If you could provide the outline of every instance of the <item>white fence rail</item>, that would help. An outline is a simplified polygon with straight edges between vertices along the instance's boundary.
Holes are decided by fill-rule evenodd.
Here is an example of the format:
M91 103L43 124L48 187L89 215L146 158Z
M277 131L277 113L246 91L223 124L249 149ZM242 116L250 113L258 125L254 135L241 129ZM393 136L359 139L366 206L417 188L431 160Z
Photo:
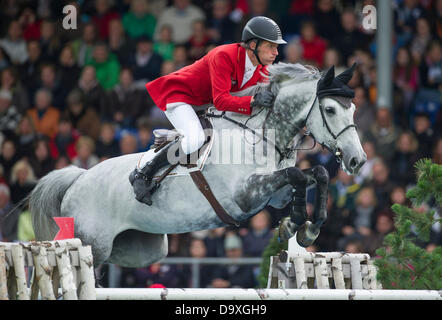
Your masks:
M442 300L442 291L430 290L362 290L338 289L334 290L326 289L218 289L171 288L164 289L154 288L145 288L136 289L130 288L124 289L112 288L96 289L97 300L262 300L367 300Z

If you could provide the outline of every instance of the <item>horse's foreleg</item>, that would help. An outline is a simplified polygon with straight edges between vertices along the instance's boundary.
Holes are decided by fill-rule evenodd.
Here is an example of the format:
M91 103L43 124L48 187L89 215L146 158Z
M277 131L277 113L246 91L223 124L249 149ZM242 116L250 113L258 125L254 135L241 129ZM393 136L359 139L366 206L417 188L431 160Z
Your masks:
M301 210L305 210L305 186L307 185L308 179L300 169L293 167L279 170L269 174L254 174L248 177L244 183L235 191L234 200L243 212L247 213L255 210L257 205L262 205L262 203L267 203L276 192L285 186L290 185L297 188L293 195L298 199L295 206Z
M255 209L256 205L268 202L276 192L287 185L291 185L295 190L293 193L294 201L292 201L290 211L290 216L282 221L279 230L281 240L286 240L294 235L298 228L305 224L307 220L306 203L306 190L307 186L315 182L311 177L306 175L299 169L295 167L288 168L279 170L267 175L259 175L257 174L251 175L235 194L235 200L243 212L249 212Z
M327 201L329 177L327 170L322 166L319 165L312 168L303 170L303 173L312 180L316 182L315 208L312 219L312 222L306 221L299 230L297 234L297 240L299 244L305 247L311 245L318 236L320 231L320 228L327 218Z

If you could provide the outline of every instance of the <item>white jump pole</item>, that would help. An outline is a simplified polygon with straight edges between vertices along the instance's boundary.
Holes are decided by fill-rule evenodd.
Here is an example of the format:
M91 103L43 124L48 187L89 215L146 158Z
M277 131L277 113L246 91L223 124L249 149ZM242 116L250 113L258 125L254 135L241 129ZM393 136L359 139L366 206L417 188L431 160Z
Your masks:
M364 290L338 289L334 290L324 289L221 289L170 288L96 288L96 294L97 300L442 300L442 291L430 290Z

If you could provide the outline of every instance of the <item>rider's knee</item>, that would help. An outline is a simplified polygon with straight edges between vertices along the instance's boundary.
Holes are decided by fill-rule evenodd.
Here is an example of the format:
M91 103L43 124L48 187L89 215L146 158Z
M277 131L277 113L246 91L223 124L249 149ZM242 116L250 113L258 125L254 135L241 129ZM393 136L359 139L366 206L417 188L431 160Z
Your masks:
M183 147L184 151L188 154L190 154L196 151L204 145L205 139L204 134L195 134L190 136L186 136L183 140Z

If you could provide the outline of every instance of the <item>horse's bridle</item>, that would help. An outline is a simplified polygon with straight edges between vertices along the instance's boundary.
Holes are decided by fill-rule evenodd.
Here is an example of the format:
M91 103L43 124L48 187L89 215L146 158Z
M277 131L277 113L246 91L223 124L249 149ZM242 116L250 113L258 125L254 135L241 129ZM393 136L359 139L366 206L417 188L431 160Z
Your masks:
M282 152L276 144L272 142L275 147L281 158L280 161L289 155L291 152L301 150L309 150L313 149L316 145L317 141L313 134L309 131L305 131L303 128L306 124L315 104L318 99L317 93L307 115L301 126L302 127L289 123L289 124L297 129L301 132L306 136L310 136L314 139L314 144L309 148L304 148L288 147ZM319 102L319 108L323 123L326 127L331 136L336 140L341 135L347 130L353 127L357 129L356 124L352 123L343 128L338 134L334 134L329 125L325 116L324 111L324 106ZM205 116L209 117L218 118L222 118L231 122L235 124L241 128L247 130L251 132L255 135L257 135L255 130L242 123L230 118L225 115L225 110L219 115L207 112ZM321 143L322 146L327 149L336 156L337 162L341 161L341 154L340 150L333 150L325 144ZM279 114L274 112L273 113L271 108L266 117L267 118L271 113L275 115L280 116ZM270 142L269 141L264 134L264 127L262 137L263 141ZM283 117L281 120L288 122Z

